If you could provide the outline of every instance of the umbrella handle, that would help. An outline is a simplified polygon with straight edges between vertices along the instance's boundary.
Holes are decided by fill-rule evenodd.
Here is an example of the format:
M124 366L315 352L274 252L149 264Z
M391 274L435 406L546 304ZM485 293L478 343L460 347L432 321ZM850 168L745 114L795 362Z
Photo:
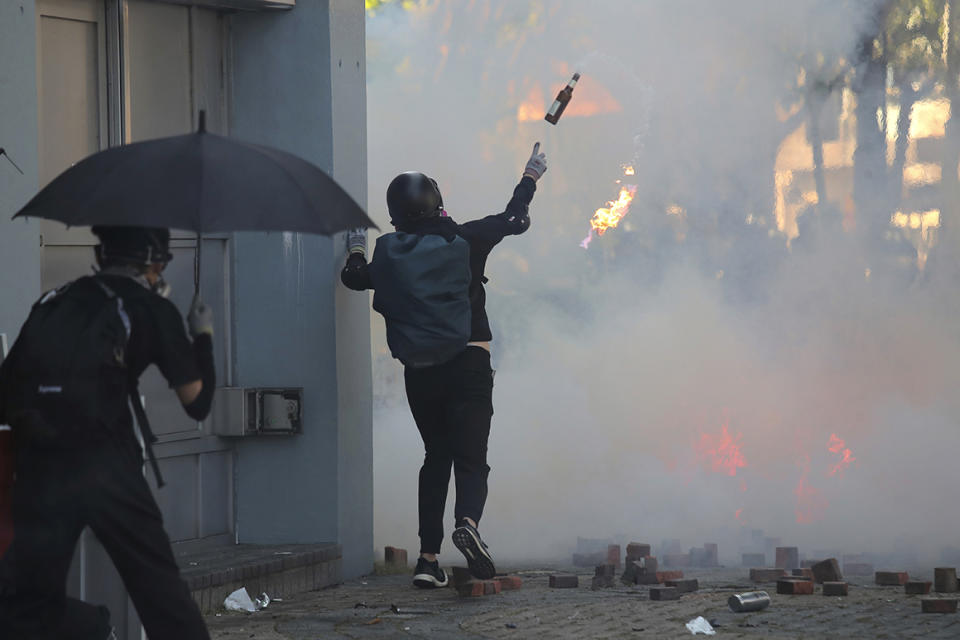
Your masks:
M202 258L202 238L199 230L197 233L194 266L194 273L195 295L199 296L201 291L200 282L200 277Z

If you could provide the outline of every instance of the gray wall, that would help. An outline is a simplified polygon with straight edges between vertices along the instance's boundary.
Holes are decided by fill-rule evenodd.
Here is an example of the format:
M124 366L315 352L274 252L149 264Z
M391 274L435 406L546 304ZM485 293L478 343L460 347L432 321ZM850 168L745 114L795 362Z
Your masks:
M287 385L304 387L304 434L294 437L239 442L237 462L237 533L239 541L256 543L338 541L344 548L343 576L355 576L372 569L372 426L368 304L364 295L346 295L336 275L344 259L343 239L294 234L237 234L234 246L234 381L238 386ZM232 136L285 149L310 160L337 178L361 204L365 204L366 174L364 4L347 0L300 2L293 11L275 14L236 14L232 19L232 90L230 130Z
M18 2L0 2L0 144L26 174L22 175L4 158L0 158L0 333L6 333L11 345L33 302L40 296L41 259L39 226L37 222L11 221L10 217L35 193L38 185L38 114L36 74L36 10L33 0L22 0Z

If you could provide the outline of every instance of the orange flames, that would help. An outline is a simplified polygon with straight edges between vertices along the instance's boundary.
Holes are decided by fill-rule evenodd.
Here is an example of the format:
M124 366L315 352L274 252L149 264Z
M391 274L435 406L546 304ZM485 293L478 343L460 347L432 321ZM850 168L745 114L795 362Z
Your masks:
M843 470L850 466L850 464L856 460L852 455L851 449L847 448L844 441L835 434L831 434L828 444L828 450L833 453L841 454L841 458L831 469L828 473L830 477L838 474L842 475Z
M723 424L719 436L707 433L701 434L697 448L698 456L710 463L712 471L735 477L738 469L746 467L746 461L740 449L741 434L737 433L735 437L729 433L727 424Z
M607 207L603 208L597 209L590 221L591 227L598 235L602 235L610 228L616 227L624 216L628 213L630 205L636 193L637 189L636 185L626 185L621 187L620 193L618 199L607 203Z

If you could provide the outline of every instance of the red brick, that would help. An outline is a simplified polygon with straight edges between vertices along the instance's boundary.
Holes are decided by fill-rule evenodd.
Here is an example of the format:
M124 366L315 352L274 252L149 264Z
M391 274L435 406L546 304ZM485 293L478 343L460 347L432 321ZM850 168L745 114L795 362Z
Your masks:
M659 601L674 600L678 600L682 594L676 587L658 586L650 587L650 592L649 594L650 600Z
M522 588L522 579L518 576L509 575L507 576L502 576L495 578L495 581L499 583L501 587L501 590L516 590Z
M848 596L848 584L845 582L833 581L823 582L823 596Z
M838 562L835 558L829 558L818 562L811 567L814 579L817 583L834 582L838 582L843 580L843 575L840 570Z
M956 568L952 567L946 568L942 567L934 569L934 591L942 593L950 593L958 591L958 581Z
M930 581L909 580L904 585L906 594L911 595L922 595L929 594L931 590L932 584Z
M408 566L408 562L407 551L404 549L387 546L384 551L385 564L393 566L402 567Z
M874 573L874 568L872 564L860 562L844 562L843 568L846 573L850 575L867 576Z
M606 563L611 564L617 567L621 567L621 550L620 545L608 545L606 557Z
M957 613L958 599L925 598L921 600L921 609L923 613Z
M812 569L808 568L796 568L792 570L792 577L802 577L810 580L814 580L814 575Z
M777 581L777 593L791 595L812 595L814 592L814 583L808 580L794 579L782 579Z
M577 588L579 583L578 576L571 574L555 574L549 576L549 586L552 588Z
M690 559L689 554L666 554L662 556L664 566L684 568L690 566Z
M607 576L612 577L616 575L616 566L607 562L606 564L600 564L596 565L595 570L595 576Z
M785 570L780 568L752 568L750 571L750 580L754 582L772 582L777 580L786 575Z
M501 593L501 586L499 582L495 580L477 580L473 579L456 587L458 594L465 597L477 597L487 595L494 595Z
M664 582L665 586L676 588L679 592L684 593L694 592L698 590L698 579L678 579L676 580L667 580Z
M877 585L888 586L900 586L905 584L909 579L908 572L899 572L877 571L875 574L875 582Z
M626 546L626 558L629 560L637 560L651 555L651 544L631 542Z
M781 547L777 546L775 554L775 567L791 570L799 567L799 553L797 547Z
M658 583L663 583L669 580L679 580L683 579L683 572L674 570L675 571L658 571L655 573Z

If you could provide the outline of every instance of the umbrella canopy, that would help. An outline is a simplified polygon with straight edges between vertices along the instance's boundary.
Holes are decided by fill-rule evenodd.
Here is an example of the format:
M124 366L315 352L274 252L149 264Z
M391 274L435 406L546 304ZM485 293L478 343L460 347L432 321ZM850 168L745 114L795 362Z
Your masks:
M295 155L267 147L240 142L205 132L203 112L197 133L152 140L111 148L87 157L62 173L25 205L14 217L35 217L59 221L69 226L116 225L162 227L203 232L261 231L295 231L326 235L352 228L376 226L358 204L323 170Z

